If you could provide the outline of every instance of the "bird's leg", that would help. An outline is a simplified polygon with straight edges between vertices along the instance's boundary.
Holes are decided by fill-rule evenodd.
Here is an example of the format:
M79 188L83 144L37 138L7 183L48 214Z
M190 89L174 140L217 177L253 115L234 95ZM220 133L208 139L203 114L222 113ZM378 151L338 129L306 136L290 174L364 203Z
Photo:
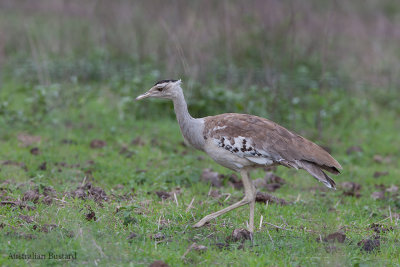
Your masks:
M240 201L228 207L214 213L210 214L206 216L193 226L197 228L202 226L206 223L216 218L221 215L226 213L232 210L247 204L251 203L253 201L254 203L255 196L254 194L255 190L253 185L249 178L248 173L247 171L243 170L239 173L241 173L242 178L245 191L245 195L243 199ZM254 226L254 206L253 205L252 213L250 213L250 218L252 214L253 214L252 219L253 217L253 222L251 222L250 221L250 226L252 225L251 229L250 227L252 233Z
M255 204L256 190L251 180L248 172L247 171L243 171L243 173L241 173L244 186L245 190L245 195L249 201L250 211L249 221L249 225L248 229L251 234L253 233L254 229L254 214Z

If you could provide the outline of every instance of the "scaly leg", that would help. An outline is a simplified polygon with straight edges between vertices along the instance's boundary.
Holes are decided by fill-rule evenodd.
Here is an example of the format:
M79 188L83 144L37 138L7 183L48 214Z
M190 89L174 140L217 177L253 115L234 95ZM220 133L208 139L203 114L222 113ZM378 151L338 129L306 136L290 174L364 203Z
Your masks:
M250 179L247 171L243 170L239 172L241 174L244 187L245 191L245 195L243 199L240 201L228 207L214 213L210 214L206 216L193 226L197 228L202 226L206 223L216 218L221 215L226 213L232 210L247 204L252 203L253 203L250 207L250 216L249 231L252 232L254 228L254 209L255 193L255 189Z

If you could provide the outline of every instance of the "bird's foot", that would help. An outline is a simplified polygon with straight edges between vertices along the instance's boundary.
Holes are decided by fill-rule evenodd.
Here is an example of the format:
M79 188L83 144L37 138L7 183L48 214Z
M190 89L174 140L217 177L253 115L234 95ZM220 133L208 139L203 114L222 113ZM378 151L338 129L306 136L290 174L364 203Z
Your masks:
M208 215L206 216L197 223L194 225L193 226L194 228L198 228L203 226L208 222L214 218L210 217Z

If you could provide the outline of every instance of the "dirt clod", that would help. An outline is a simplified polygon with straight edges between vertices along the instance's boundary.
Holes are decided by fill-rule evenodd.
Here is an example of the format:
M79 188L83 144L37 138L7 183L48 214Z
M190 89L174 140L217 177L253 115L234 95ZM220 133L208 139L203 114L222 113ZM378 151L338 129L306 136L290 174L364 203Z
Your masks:
M211 169L207 168L205 169L204 169L201 175L201 179L203 182L210 183L212 186L217 187L221 187L222 185L221 180L220 182L221 175L217 172L213 172Z
M352 196L358 198L361 196L360 190L362 189L361 185L353 182L344 182L340 184L343 190L343 195L348 196Z
M44 162L40 164L38 168L38 169L43 171L47 170L47 162Z
M363 149L359 146L353 146L349 147L346 151L347 155L350 155L356 153L362 153L363 151Z
M48 233L58 227L57 225L53 224L43 224L41 228L41 231L45 233Z
M367 252L371 252L374 250L379 250L380 248L380 240L377 238L373 239L364 239L357 243L358 246L362 248L361 249Z
M373 160L378 163L383 163L388 164L392 162L392 158L389 156L384 156L377 154L378 155L374 155Z
M373 175L374 178L378 178L382 176L386 176L390 173L387 171L381 171L383 172L379 171L376 171Z
M383 191L375 191L377 192L373 192L371 195L371 199L372 198L375 200L381 200L385 198L385 192Z
M136 233L132 232L132 234L131 232L127 238L129 240L136 238L138 235Z
M36 136L23 133L19 133L21 134L18 134L17 138L21 145L26 147L32 145L33 143L37 143L41 141L41 137L40 136Z
M148 266L150 267L168 267L170 266L166 263L160 260L157 260L155 261Z
M377 223L371 223L373 224L369 225L368 229L370 229L374 231L374 232L378 234L393 231L393 227L389 226L391 227L385 227L384 225Z
M30 153L33 155L39 155L40 153L40 149L37 147L32 147L34 148L30 149Z
M340 232L336 232L328 235L322 239L325 242L335 243L334 242L344 243L345 239L346 239L346 235L344 233ZM320 241L320 238L317 238L317 241Z
M171 197L171 194L169 192L163 191L157 191L155 192L159 198L163 199L167 199Z
M165 239L165 235L163 233L159 232L155 234L150 237L154 240L155 240L159 241Z
M289 204L286 200L279 198L275 197L275 196L262 192L257 192L256 197L256 202L260 202L265 203L267 202L272 203L283 205L285 205Z
M251 234L247 229L241 228L237 228L239 229L234 229L231 235L227 238L227 242L236 242L240 241L249 240L251 239Z
M90 146L90 147L94 149L98 148L102 148L106 146L107 144L104 140L96 139L95 139L91 141Z
M95 212L93 211L91 207L88 207L88 212L85 216L86 220L91 221L93 220L94 221L98 220L97 219Z
M23 216L22 214L18 216L19 218L28 223L32 223L33 222L33 218L32 216L24 215Z
M40 196L37 191L31 190L29 190L25 192L22 198L23 201L31 201L35 203L39 202L38 201Z

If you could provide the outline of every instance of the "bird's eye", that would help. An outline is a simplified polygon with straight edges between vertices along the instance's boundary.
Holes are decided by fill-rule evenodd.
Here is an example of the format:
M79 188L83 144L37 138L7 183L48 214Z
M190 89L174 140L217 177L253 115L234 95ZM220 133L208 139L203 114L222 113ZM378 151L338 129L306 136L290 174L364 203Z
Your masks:
M163 88L159 87L161 88L157 88L157 89L159 92L163 91Z

